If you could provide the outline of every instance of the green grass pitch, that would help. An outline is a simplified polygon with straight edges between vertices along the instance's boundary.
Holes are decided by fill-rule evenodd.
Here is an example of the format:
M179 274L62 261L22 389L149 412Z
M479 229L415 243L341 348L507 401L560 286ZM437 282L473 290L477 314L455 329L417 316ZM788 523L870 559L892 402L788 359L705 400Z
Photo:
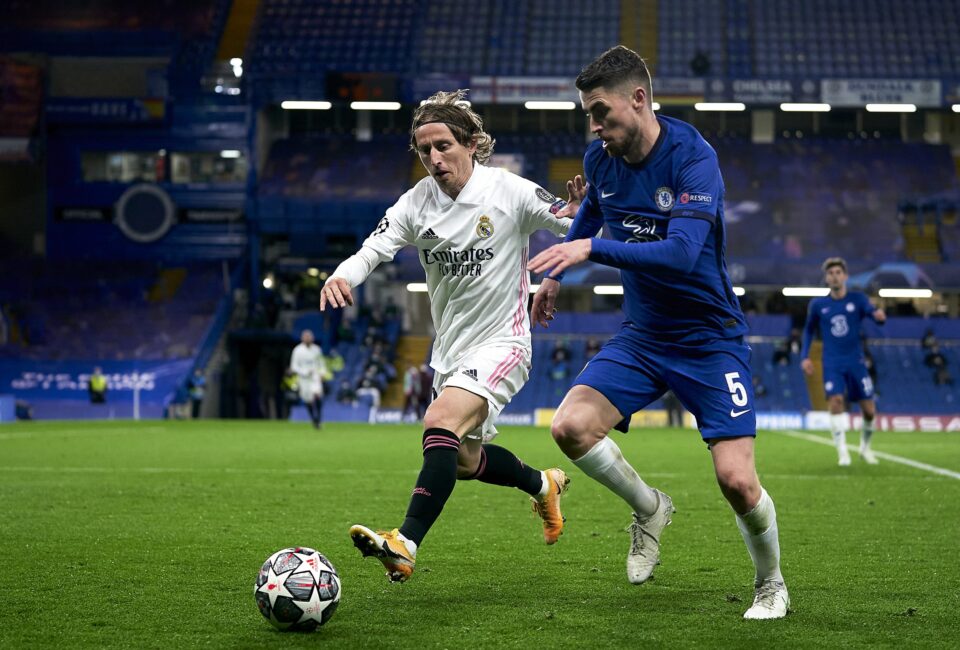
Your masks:
M777 505L784 571L792 596L792 614L782 621L748 622L740 618L752 598L752 567L732 515L715 484L708 452L695 431L639 430L615 438L647 481L671 494L678 511L663 537L662 562L652 583L635 587L626 582L624 564L628 541L629 508L584 475L560 454L544 428L503 427L498 441L535 467L562 466L574 480L563 505L568 525L559 543L547 548L524 493L474 482L460 483L421 549L415 574L408 584L389 584L378 561L361 559L345 532L352 523L391 528L400 524L421 459L418 427L329 424L319 433L305 424L244 421L187 422L29 423L0 427L0 647L253 648L587 648L956 647L960 633L960 481L892 462L837 468L833 448L775 433L762 433L757 443L758 471ZM332 559L343 580L343 599L332 621L313 634L278 633L261 618L253 599L253 583L261 562L274 551L295 544L315 547ZM875 449L960 472L960 433L897 434L877 432Z

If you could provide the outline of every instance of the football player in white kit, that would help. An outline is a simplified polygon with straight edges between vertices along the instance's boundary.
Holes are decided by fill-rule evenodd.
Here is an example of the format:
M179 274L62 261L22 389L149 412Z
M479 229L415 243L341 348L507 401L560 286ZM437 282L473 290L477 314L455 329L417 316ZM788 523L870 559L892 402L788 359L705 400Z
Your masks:
M326 366L321 347L315 344L313 332L306 328L301 334L301 342L294 349L291 356L290 367L297 375L300 398L306 406L315 427L319 429L321 425L323 390L322 377L326 370Z
M545 228L562 237L568 230L577 205L569 205L533 183L504 170L483 166L492 153L493 139L483 131L482 119L463 101L464 91L437 93L414 112L410 144L429 174L391 206L357 253L342 263L327 281L321 293L320 310L353 304L352 288L360 284L379 263L392 260L399 249L408 244L416 246L425 271L436 337L430 364L435 369L434 398L424 417L423 462L403 524L391 531L377 531L355 524L349 534L363 555L379 558L392 581L404 581L412 575L418 546L439 515L458 478L519 488L532 496L534 510L542 517L545 543L555 544L564 526L559 502L569 480L560 469L535 470L504 448L487 442L496 432L492 421L526 382L532 360L528 313L529 275L526 269L530 233Z

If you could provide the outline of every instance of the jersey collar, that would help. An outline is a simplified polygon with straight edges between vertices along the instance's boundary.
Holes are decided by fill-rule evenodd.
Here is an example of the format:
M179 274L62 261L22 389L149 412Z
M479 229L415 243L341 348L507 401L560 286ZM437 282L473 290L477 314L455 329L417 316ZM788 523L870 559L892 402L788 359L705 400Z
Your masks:
M658 137L653 146L646 156L639 163L629 163L624 160L624 164L630 168L635 169L643 169L652 161L656 158L659 153L666 138L668 127L667 122L657 117L657 120L660 126L660 131Z
M456 201L441 190L436 182L433 183L433 188L438 200L439 205L444 207L456 203L481 203L483 192L485 187L489 169L479 163L475 163L472 174L463 188L458 195Z

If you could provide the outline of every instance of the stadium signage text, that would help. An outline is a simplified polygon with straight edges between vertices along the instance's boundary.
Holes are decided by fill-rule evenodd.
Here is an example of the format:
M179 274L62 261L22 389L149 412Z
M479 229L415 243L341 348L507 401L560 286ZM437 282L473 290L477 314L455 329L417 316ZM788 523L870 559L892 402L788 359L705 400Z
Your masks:
M882 79L834 79L821 81L821 100L834 106L853 107L860 107L868 103L905 103L914 104L920 107L935 107L941 104L941 84L940 80Z

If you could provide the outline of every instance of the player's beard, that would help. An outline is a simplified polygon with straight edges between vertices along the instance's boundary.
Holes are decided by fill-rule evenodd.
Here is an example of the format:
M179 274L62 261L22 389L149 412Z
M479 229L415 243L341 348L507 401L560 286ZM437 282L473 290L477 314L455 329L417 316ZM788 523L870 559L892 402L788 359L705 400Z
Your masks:
M624 137L620 139L605 141L604 145L604 149L607 154L612 157L622 157L626 155L635 148L639 138L640 129L636 125L624 126Z

